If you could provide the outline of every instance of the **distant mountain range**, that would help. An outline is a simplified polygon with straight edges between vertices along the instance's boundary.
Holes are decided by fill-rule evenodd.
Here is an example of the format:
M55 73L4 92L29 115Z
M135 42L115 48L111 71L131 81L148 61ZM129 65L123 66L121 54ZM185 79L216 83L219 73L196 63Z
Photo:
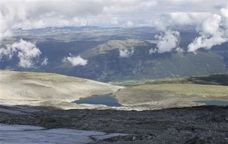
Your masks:
M16 40L23 39L35 42L42 53L41 58L48 58L48 65L37 65L31 68L24 68L18 67L17 63L18 59L13 57L11 60L6 59L2 59L0 65L0 69L9 69L33 71L38 71L53 72L62 74L87 78L103 81L113 81L133 79L151 79L175 77L196 76L215 74L222 74L228 72L228 43L213 47L211 50L200 50L196 53L180 52L173 51L165 53L150 53L156 46L156 41L154 37L159 32L150 27L132 28L118 28L82 27L69 27L65 28L51 28L31 30L19 30L15 31L15 37L4 41L4 43L11 43ZM188 44L193 40L197 34L190 28L179 28L181 39L179 45L181 48L186 49ZM87 62L83 65L78 64L72 65L72 60L79 60L77 59L68 59L71 57L78 57Z

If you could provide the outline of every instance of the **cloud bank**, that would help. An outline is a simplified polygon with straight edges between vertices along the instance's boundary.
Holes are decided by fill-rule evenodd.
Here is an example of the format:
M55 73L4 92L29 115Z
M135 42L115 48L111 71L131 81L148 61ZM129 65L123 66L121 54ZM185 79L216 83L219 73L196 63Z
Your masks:
M173 26L185 26L192 25L196 26L196 30L200 35L188 46L189 52L195 51L201 48L209 49L215 45L221 44L227 41L228 26L227 1L225 0L117 0L47 0L0 0L0 41L6 37L11 36L14 29L29 29L51 27L74 26L86 26L90 25L105 26L121 26L125 27L140 26L152 26L162 31L163 34L158 39L157 52L160 53L170 51L176 47L179 35L177 31L169 28Z
M163 15L168 15L171 13L179 12L186 13L201 13L216 12L218 8L227 4L226 0L158 0L90 0L23 0L0 0L0 6L1 32L8 33L8 28L6 27L27 29L34 28L51 27L55 26L57 27L74 25L72 26L93 25L103 25L132 26L132 24L139 26L140 25L153 25L153 21L160 18L162 14Z

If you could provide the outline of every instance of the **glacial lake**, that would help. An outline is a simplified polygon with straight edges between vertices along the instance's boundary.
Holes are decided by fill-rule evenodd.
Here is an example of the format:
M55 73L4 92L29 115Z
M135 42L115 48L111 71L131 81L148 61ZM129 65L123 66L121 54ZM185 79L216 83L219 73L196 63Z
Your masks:
M74 101L74 103L79 104L89 104L100 105L104 105L113 107L117 107L121 106L121 105L115 97L111 94L106 94L104 95L97 95L85 98L81 98L78 100Z
M209 105L222 106L228 106L228 101L216 100L202 100L198 101L194 101L197 103L204 103L205 105Z

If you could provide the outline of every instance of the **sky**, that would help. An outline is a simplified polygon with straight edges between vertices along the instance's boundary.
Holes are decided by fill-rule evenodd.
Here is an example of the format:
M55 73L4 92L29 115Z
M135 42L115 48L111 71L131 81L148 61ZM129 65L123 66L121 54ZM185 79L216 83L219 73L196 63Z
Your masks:
M179 51L183 50L179 46L180 32L172 28L174 27L185 26L193 26L198 35L188 46L188 52L194 52L201 48L210 49L215 45L219 45L228 41L228 0L0 0L0 41L6 37L13 36L13 29L31 29L51 27L82 26L129 27L151 26L162 32L154 37L158 40L156 49L151 50L150 53L160 53L169 52L174 50ZM10 58L19 51L18 56L20 59L19 65L23 67L30 67L34 64L30 61L35 57L38 57L41 53L34 43L28 42L24 40L20 40L14 44L0 48L0 60L2 56L7 56ZM78 65L78 61L80 61L79 65L86 65L87 61L78 56L76 57L67 57L62 61L68 61L72 63L72 65ZM120 56L127 57L133 54L135 50L127 51L122 51L120 51ZM47 64L47 59L44 59L42 64ZM28 50L34 53L27 52Z
M218 14L222 8L227 8L227 0L47 0L0 0L0 23L2 31L7 29L7 25L13 28L21 28L25 29L49 27L74 26L96 25L101 26L145 26L143 25L151 26L162 25L161 22L164 18L166 21L169 16L169 23L176 23L180 24L195 23L210 14ZM190 14L190 19L188 16Z

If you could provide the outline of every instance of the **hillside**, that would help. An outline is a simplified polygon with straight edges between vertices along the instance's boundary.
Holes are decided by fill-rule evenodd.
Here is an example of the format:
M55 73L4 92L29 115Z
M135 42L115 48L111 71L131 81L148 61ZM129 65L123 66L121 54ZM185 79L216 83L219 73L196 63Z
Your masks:
M161 53L154 53L150 54L149 52L151 48L156 47L154 43L149 43L145 41L133 40L111 40L113 41L108 41L91 49L89 49L79 54L84 58L88 60L87 65L79 67L73 67L68 64L63 64L59 66L54 70L67 75L72 75L77 76L84 77L101 81L109 81L124 80L132 79L139 80L182 77L196 76L216 74L227 73L227 65L225 62L226 58L222 55L216 51L200 51L196 54L192 53L181 53L177 52Z
M49 106L65 108L108 108L115 107L115 109L130 110L160 109L164 108L190 106L203 105L210 103L215 103L218 105L228 103L227 99L228 97L228 89L226 84L227 80L227 75L216 75L201 77L194 77L178 79L170 79L152 80L138 81L132 80L116 82L112 84L103 83L91 80L75 77L71 77L57 74L49 73L22 72L10 71L0 71L0 100L1 104L18 105Z
M74 77L70 77L57 74L45 73L24 72L8 71L0 71L0 104L19 105L44 105L58 107L68 108L72 107L76 107L72 102L80 98L87 97L94 95L100 95L114 92L121 88L121 87L116 86L86 79Z
M181 107L201 105L209 104L210 105L228 105L228 90L227 83L228 79L227 75L210 75L212 76L196 77L173 79L150 80L142 81L129 81L115 82L115 84L122 85L126 87L115 93L118 100L121 104L126 106L143 108L150 109L154 109L176 107Z
M196 34L194 30L180 29L181 37L180 46L185 52L173 51L161 53L150 53L150 51L156 49L156 43L159 41L154 37L160 33L159 32L150 27L122 28L110 28L88 27L78 27L76 28L54 28L49 30L47 29L40 29L24 31L18 31L16 37L7 39L2 42L4 44L11 44L22 39L34 41L41 52L39 59L41 61L45 58L47 58L47 65L42 65L35 63L34 67L25 68L18 66L18 59L15 55L10 59L3 56L0 65L0 69L10 69L24 71L38 71L63 74L64 75L81 77L106 82L131 79L138 80L187 77L196 76L218 74L224 74L228 72L228 43L215 46L209 50L200 50L195 53L186 52L189 43L193 40ZM67 58L76 58L79 56L87 61L87 63L80 65L72 65L69 61L63 60Z

